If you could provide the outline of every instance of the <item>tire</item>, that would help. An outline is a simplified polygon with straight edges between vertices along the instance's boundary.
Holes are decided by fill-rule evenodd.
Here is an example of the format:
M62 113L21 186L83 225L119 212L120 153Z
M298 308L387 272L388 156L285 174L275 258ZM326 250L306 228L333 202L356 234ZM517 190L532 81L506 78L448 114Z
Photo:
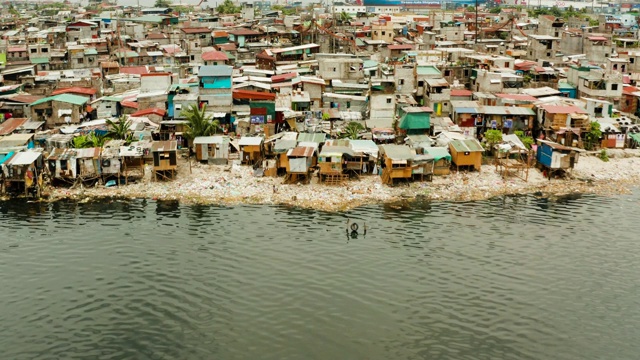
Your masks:
M359 227L357 223L352 223L350 227L352 231L358 231Z

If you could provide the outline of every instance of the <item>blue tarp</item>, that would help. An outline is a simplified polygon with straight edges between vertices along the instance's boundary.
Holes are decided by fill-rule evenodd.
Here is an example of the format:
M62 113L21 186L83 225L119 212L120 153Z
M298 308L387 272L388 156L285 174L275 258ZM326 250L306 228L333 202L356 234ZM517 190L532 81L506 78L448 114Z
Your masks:
M6 161L10 159L15 153L16 152L9 152L7 155L0 159L0 165L1 165Z

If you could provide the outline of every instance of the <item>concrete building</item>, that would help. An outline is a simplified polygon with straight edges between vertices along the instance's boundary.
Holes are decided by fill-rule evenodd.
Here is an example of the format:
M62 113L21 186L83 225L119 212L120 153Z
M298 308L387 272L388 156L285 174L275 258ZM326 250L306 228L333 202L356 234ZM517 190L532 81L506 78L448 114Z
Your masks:
M230 66L218 65L216 66L201 66L198 71L199 87L199 97L200 103L207 104L207 110L214 112L225 113L231 114L232 100L232 74L233 68Z
M529 35L530 40L529 45L529 50L527 58L531 60L538 61L547 61L554 62L559 51L559 45L561 38L548 35Z
M384 41L388 43L392 43L395 36L393 24L391 21L381 20L376 21L371 21L371 36L372 40L377 41L375 40L380 40Z
M358 58L342 58L320 57L318 60L318 76L326 81L337 80L354 83L360 82L364 80L363 60Z
M396 105L395 84L393 80L379 79L372 79L372 83L369 103L370 121L372 124L376 124L375 127L391 127L393 123L394 119Z

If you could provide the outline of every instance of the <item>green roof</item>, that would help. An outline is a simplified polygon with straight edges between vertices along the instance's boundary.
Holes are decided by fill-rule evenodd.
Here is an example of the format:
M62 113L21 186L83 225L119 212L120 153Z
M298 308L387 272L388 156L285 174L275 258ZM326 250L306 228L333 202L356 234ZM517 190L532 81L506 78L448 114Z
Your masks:
M434 66L418 66L417 69L417 75L437 75L439 76L443 74Z
M363 68L367 68L376 67L378 66L378 62L374 60L364 60L363 63Z
M120 102L121 101L125 98L121 96L106 96L99 99L102 101Z
M56 101L68 103L76 105L84 105L88 101L87 97L70 94L59 94L59 95L43 98L36 101L30 104L30 106L34 106L51 101Z
M433 156L435 161L438 161L444 158L445 159L449 161L452 159L450 154L447 148L443 147L428 147L423 149L424 153L428 154Z
M473 139L468 139L464 140L453 140L448 144L452 147L458 152L484 152L484 150L478 141Z
M629 133L629 136L639 144L640 144L640 133Z
M97 55L98 53L96 49L94 48L88 48L84 50L84 54L87 55Z
M45 57L33 57L35 58L31 58L31 63L34 64L48 64L49 62L49 58Z
M227 51L223 51L227 56L229 60L234 60L237 58L234 55Z
M405 113L400 120L399 127L404 130L425 129L430 129L430 115L425 112L413 112L411 113Z
M576 89L576 87L567 82L558 82L558 90L563 89Z

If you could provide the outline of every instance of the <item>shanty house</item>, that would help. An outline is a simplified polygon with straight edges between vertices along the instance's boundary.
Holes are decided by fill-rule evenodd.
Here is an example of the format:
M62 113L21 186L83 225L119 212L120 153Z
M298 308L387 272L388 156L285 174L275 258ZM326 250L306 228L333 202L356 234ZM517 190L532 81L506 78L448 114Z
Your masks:
M206 162L221 165L227 164L229 153L229 148L230 140L228 136L209 136L207 137L196 137L193 142L195 148L196 160L202 162Z
M355 154L351 148L344 146L331 146L325 145L318 156L319 174L321 181L330 184L338 184L347 179L349 175L343 174L349 157L353 157Z
M562 172L569 171L574 168L578 161L579 155L583 150L575 147L566 146L550 141L538 139L538 145L536 156L537 163L546 171L546 175L550 180L552 173L561 171Z
M259 136L257 137L250 137L246 136L239 139L238 145L241 152L241 159L243 164L254 164L262 159L264 154L263 147L264 138Z
M425 134L429 134L430 130L430 118L432 111L432 109L428 107L406 107L401 109L401 114L399 122L399 128L406 131L407 135L417 134L415 135Z
M207 104L207 109L214 112L218 112L231 113L232 101L232 66L217 65L215 66L201 66L198 71L200 103Z
M154 178L156 181L160 179L170 180L174 179L177 169L177 141L157 141L152 144L151 151L153 155L153 170Z
M412 179L413 173L412 169L414 160L416 155L414 151L407 146L401 145L387 144L382 146L383 157L382 172L382 183L389 185L394 185L395 182L404 180L408 181Z
M130 143L132 144L120 146L119 151L121 166L121 174L124 175L125 183L127 183L130 176L144 177L145 171L145 157L151 156L151 147L154 142L147 140L143 140L139 141Z
M302 180L308 183L310 179L310 174L312 166L313 160L312 160L315 155L316 149L312 147L296 147L287 151L286 155L288 159L286 168L287 174L285 178L285 183L295 182L301 180Z
M0 165L2 168L2 180L0 184L2 188L2 193L6 193L7 190L23 190L26 196L30 190L35 189L39 198L40 194L40 189L42 185L42 176L43 166L42 153L38 151L25 151L16 153L11 152L2 159L0 159Z
M37 100L30 105L31 111L31 118L36 121L45 121L47 129L62 125L77 124L81 122L85 112L85 106L89 100L85 97L71 94L61 94Z
M423 150L424 154L432 155L434 159L434 167L433 171L434 175L450 175L450 170L452 158L451 155L446 147L428 147Z
M101 166L100 161L101 148L71 149L63 149L55 148L47 159L47 164L50 172L55 180L56 179L70 182L74 182L78 179L82 181L97 179L100 175Z
M482 160L482 156L484 152L484 149L480 143L475 139L467 139L463 140L452 140L449 144L449 148L451 155L452 161L459 170L459 166L471 166L478 171L481 171Z

